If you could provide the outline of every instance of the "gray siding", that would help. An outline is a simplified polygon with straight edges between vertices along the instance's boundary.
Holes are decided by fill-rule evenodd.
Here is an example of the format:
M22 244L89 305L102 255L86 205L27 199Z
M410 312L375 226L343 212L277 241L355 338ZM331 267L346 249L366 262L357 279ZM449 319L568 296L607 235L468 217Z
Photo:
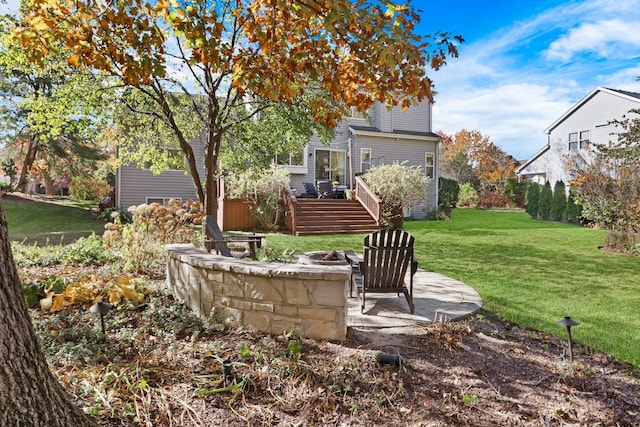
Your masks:
M197 201L197 194L191 176L182 171L176 170L165 171L158 175L154 175L147 169L140 169L134 164L120 166L117 171L116 182L116 205L123 208L146 203L147 198L178 198L184 201L191 199ZM192 145L201 177L204 178L204 141L199 137Z
M431 132L431 106L427 101L416 106L413 106L403 112L400 106L393 107L392 116L392 121L393 131L424 132L422 133Z
M339 124L335 131L335 137L329 145L324 145L315 135L306 146L305 163L302 167L290 168L291 176L291 186L300 194L304 192L303 182L315 182L315 171L316 149L341 151L345 153L345 170L348 176L351 161L354 174L361 172L360 167L361 148L370 148L372 153L372 165L376 165L407 161L408 165L418 165L424 168L425 153L435 153L435 178L430 184L426 203L412 210L411 215L415 217L422 217L437 206L438 142L435 138L415 137L392 133L396 131L426 133L431 132L431 105L427 102L414 106L402 113L400 106L389 110L377 102L369 112L370 119L350 118ZM191 177L180 171L166 171L157 176L152 175L149 170L139 169L133 164L119 167L117 175L117 205L123 207L145 203L148 197L159 198L197 199ZM204 176L203 160L204 156L204 142L201 137L192 144L198 160L200 173ZM380 131L380 136L352 135L348 126L372 127ZM345 183L355 185L355 181L346 176ZM352 138L352 152L350 157L348 140Z

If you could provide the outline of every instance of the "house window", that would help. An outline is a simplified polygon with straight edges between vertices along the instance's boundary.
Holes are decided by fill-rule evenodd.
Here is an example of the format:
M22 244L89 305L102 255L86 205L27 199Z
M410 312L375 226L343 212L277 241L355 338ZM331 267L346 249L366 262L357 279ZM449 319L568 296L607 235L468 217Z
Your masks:
M147 197L146 200L146 204L158 203L159 204L164 206L168 206L170 200L177 200L181 203L182 203L182 199L178 197Z
M433 179L435 175L435 158L434 153L425 153L425 175L429 178Z
M360 157L360 172L364 173L368 171L371 167L371 149L369 148L361 148Z
M315 152L315 180L318 181L328 180L343 185L347 182L345 180L346 174L346 154L344 151L334 150L327 150L317 149Z
M298 152L290 154L285 153L285 154L276 155L275 159L276 165L287 166L304 166L304 151L303 149Z
M589 131L581 131L580 133L579 148L582 150L587 149L589 145Z
M361 119L367 119L367 113L358 111L355 107L351 107L344 115L344 117L348 118Z
M569 151L577 151L578 149L583 150L588 148L589 144L589 131L583 131L577 132L569 133L568 138L568 147Z

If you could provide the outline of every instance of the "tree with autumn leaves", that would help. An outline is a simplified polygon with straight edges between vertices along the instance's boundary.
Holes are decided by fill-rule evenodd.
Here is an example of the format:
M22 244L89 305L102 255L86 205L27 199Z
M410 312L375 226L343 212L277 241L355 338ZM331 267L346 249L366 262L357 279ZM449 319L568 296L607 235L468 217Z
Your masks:
M414 33L419 17L412 6L361 0L284 0L168 1L145 2L138 0L53 2L46 0L31 0L28 13L14 33L36 66L42 66L51 54L66 54L68 65L92 67L116 78L121 86L136 91L157 106L154 117L171 130L184 155L197 192L209 215L215 213L216 185L221 149L231 131L244 123L259 119L262 112L275 106L286 106L307 98L307 109L313 120L328 129L334 128L344 113L353 108L364 111L376 101L406 107L424 99L433 99L432 84L426 73L428 68L439 69L449 56L457 56L456 45L462 38L439 32L424 37ZM3 372L0 394L0 422L4 425L93 425L93 421L72 405L69 397L48 370L21 298L19 279L12 259L6 224L0 206L0 299L3 303L0 313L5 321L0 328L0 368ZM183 93L190 101L193 120L199 122L205 142L205 177L200 176L188 134L176 119L176 93Z
M185 157L196 191L208 214L215 214L216 185L221 149L233 129L260 117L262 112L276 105L292 105L307 95L309 112L314 122L332 130L350 108L366 111L376 101L406 107L433 96L432 83L426 73L428 68L439 69L449 56L457 56L456 44L463 39L439 31L430 36L420 36L414 31L420 17L411 5L359 0L279 0L157 1L125 0L114 2L75 1L70 3L34 0L16 34L37 64L46 58L54 41L61 41L68 53L68 63L77 66L89 66L115 76L124 85L139 91L157 105L158 117L173 133ZM178 92L187 94L193 101L193 120L198 121L205 140L205 177L200 176L189 136L179 124L171 95Z
M443 138L442 143L443 152L441 157L443 175L460 183L470 183L479 190L490 191L503 194L510 180L515 178L516 160L501 149L488 137L483 135L477 130L469 131L463 128L453 136L440 133Z

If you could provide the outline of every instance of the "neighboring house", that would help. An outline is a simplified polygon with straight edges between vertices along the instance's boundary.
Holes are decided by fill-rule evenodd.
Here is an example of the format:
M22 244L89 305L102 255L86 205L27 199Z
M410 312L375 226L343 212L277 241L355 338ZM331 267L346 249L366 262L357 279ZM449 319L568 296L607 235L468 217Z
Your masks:
M568 187L573 178L568 166L571 163L579 166L581 159L589 158L589 149L595 144L606 144L610 142L617 142L617 134L623 130L610 122L620 120L623 116L634 117L628 113L633 109L640 109L640 93L597 87L588 94L555 121L544 131L547 136L547 145L519 167L516 172L520 179L543 184L549 181L552 187L561 179Z
M363 114L345 118L335 130L335 137L328 146L314 136L301 152L277 157L276 162L291 173L291 186L301 195L304 191L304 182L313 182L329 180L350 188L355 187L355 175L366 172L372 166L402 162L420 167L432 179L428 189L428 200L423 204L411 210L410 215L416 217L424 217L427 212L434 210L437 206L438 147L441 138L432 131L432 108L428 101L403 111L397 106L390 110L378 102L368 113L368 119ZM119 167L117 175L117 205L125 208L136 204L165 201L171 198L185 200L196 197L190 176L179 170L166 171L154 177L148 169L139 169L135 164ZM196 140L194 150L202 152L202 142Z

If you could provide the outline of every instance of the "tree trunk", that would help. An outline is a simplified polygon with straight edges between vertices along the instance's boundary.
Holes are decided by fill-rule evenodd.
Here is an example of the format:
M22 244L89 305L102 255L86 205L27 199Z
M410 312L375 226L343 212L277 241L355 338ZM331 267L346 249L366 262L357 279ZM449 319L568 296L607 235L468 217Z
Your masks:
M25 192L28 180L27 178L29 174L30 169L34 162L37 154L38 149L37 142L33 140L29 140L28 145L27 152L25 155L20 174L19 178L17 182L16 187L19 191Z
M55 193L54 182L50 175L48 171L43 171L42 173L44 184L45 182L45 194L48 196L55 196Z
M0 426L97 426L95 421L72 403L70 396L49 370L44 354L41 349L23 300L18 274L13 259L3 207L0 201Z

